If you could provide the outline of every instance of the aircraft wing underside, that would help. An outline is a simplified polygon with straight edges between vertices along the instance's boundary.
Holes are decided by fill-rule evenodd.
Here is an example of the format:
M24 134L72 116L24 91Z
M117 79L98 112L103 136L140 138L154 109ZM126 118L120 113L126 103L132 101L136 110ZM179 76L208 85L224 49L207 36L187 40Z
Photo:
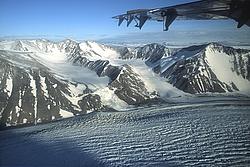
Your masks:
M147 20L153 20L163 22L164 26L164 30L167 31L169 27L174 20L194 20L227 19L231 18L238 22L238 28L242 27L244 24L250 26L250 0L203 0L184 4L160 8L150 9L139 9L127 11L127 13L113 17L113 18L118 19L118 25L120 26L123 21L127 21L127 25L128 27L133 21L137 22L135 26L141 29Z

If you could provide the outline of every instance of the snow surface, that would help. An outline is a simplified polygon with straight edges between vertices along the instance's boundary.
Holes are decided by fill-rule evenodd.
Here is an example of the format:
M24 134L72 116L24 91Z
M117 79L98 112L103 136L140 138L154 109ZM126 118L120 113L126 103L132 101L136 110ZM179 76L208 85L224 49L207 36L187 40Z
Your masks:
M21 56L25 59L33 60L37 61L43 65L47 68L58 77L63 79L70 80L76 82L84 83L84 81L89 81L85 84L92 86L93 89L102 88L106 86L109 82L109 77L99 77L95 72L90 70L86 68L83 68L79 66L72 65L72 63L68 61L67 54L61 47L60 49L60 43L54 43L50 41L44 40L23 40L21 41L4 41L0 42L0 49L1 49L15 53L15 58L10 58L11 61L19 66L25 66L14 60ZM93 49L102 50L99 54L107 52L106 55L107 57L116 53L111 49L106 49L106 50L97 44L93 42L84 42L90 44L90 46L95 47L98 47ZM21 51L18 50L14 50L18 42L21 44ZM23 51L23 49L24 48L27 50ZM106 56L103 54L104 58ZM28 62L26 61L25 65ZM32 63L30 66L32 67Z
M244 79L241 75L237 75L237 73L232 71L231 69L233 68L233 57L228 55L224 53L215 51L209 47L206 50L206 58L212 70L216 75L219 80L226 83L226 84L231 85L231 83L234 83L238 89L239 89L242 91L250 92L250 82L246 79Z
M99 59L105 60L109 60L118 59L119 57L119 52L118 54L115 50L104 45L101 45L95 42L87 41L85 42L80 43L80 47L84 54L90 60L101 60ZM88 55L86 54L89 53Z
M32 91L31 91L35 99L34 106L34 113L35 125L37 122L37 98L36 85L34 77L29 74L30 80L31 78L30 85L32 89Z
M96 74L97 73L86 68L84 68L80 66L76 66L69 63L59 63L55 65L51 64L51 66L55 66L52 69L52 70L56 75L58 77L62 79L66 79L71 81L76 82L87 84L89 87L89 88L94 90L100 88L106 87L109 82L109 78L107 77L100 77Z
M78 101L82 99L83 95L83 90L87 89L85 88L87 87L83 84L79 84L80 83L76 84L67 84L69 85L69 89L71 93L71 96L69 96L65 94L64 94L72 103L73 104L76 106L78 106Z
M161 66L161 73L163 73L170 67L175 63L178 61L183 60L187 60L192 58L193 57L199 56L201 53L199 49L196 49L192 50L182 50L178 52L175 54L174 55L174 56L162 58L161 63L162 61Z
M39 73L40 78L41 88L43 90L43 94L45 97L49 97L49 96L46 83L45 82L45 77L42 77Z
M238 103L234 101L222 102L215 104L214 102L199 104L158 105L144 108L144 107L129 110L125 112L94 112L87 115L80 116L52 123L23 128L0 131L0 150L1 154L0 158L1 166L58 166L62 167L67 166L82 166L86 167L103 166L111 167L116 166L189 166L248 166L250 162L250 143L249 139L250 133L250 122L249 101Z
M13 50L13 46L16 45L16 41L12 40L3 40L5 41L0 41L0 49L3 50Z
M6 88L8 96L10 97L10 96L12 92L13 84L13 80L9 75L6 81L7 88L6 86Z
M130 60L116 60L115 63L120 65L125 64L127 64L131 66L135 72L141 76L140 79L144 82L146 87L149 92L157 91L163 99L164 98L174 97L185 96L189 96L188 94L172 86L171 84L167 83L166 79L165 79L161 77L157 74L153 72L151 68L147 66L143 60L139 59L134 59Z
M62 117L65 118L73 117L74 115L74 114L65 110L61 109L60 108L60 112L59 112Z
M117 110L121 110L128 107L128 104L122 100L118 98L116 94L115 95L114 90L110 90L107 86L106 88L100 89L95 92L95 94L99 95L101 97L101 101L103 105L113 108Z

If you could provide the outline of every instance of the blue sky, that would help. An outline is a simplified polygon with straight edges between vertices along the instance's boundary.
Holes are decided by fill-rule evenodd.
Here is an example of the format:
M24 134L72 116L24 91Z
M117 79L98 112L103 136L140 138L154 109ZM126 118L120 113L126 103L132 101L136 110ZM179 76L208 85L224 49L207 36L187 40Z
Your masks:
M178 37L178 40L192 40L192 35L201 38L209 38L209 40L217 39L214 40L237 40L241 42L249 42L245 35L250 35L249 28L245 26L240 29L236 29L236 24L233 20L219 21L176 21L172 24L169 32L162 32L162 24L155 22L147 22L143 29L139 30L132 26L128 28L124 25L120 27L117 26L117 22L111 18L112 16L123 13L128 10L139 8L150 8L161 7L183 3L190 2L193 0L119 0L51 0L0 0L0 37L37 37L60 38L72 38L80 40L122 40L126 41L135 40L143 41L144 40L149 41L162 36L162 40L167 40L167 38L171 37L171 41Z

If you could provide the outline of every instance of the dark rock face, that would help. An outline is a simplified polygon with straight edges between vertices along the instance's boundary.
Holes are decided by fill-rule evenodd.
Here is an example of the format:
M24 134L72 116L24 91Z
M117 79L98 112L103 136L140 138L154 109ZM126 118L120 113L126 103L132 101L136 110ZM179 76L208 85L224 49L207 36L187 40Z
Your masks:
M241 58L243 54L248 53L248 55L243 56L248 59L247 62L249 62L249 51L243 50L236 50L232 48L222 46L218 44L210 44L208 45L194 46L182 49L176 53L177 54L172 55L173 59L177 59L179 60L176 61L163 71L161 71L161 76L168 78L168 81L176 87L186 92L191 93L217 92L222 93L228 91L230 92L239 90L238 89L233 82L229 85L219 80L216 75L210 67L206 59L207 56L205 52L208 47L216 52L226 53L229 56L233 56L235 60L233 63L235 68L230 70L235 71L240 71L241 68L241 72L236 73L246 78L247 74L244 70L247 65L242 63ZM192 53L188 58L179 59L178 58L182 51L184 58L187 51ZM169 60L167 60L162 62L162 64L167 64Z
M6 123L10 125L15 125L19 124L26 123L32 124L38 122L47 122L53 119L57 119L62 117L59 113L61 108L73 113L78 112L73 108L75 107L64 95L70 95L67 84L60 81L55 78L48 72L42 69L25 69L19 68L4 60L0 59L0 73L1 79L0 90L1 102L0 109L2 112L1 125L5 125ZM6 84L8 78L10 82L7 84L11 85L11 92L7 92Z
M101 109L103 107L102 105L100 96L95 94L89 94L85 96L81 99L83 100L79 100L78 103L82 110L82 111L86 113L88 111L92 110L92 111Z
M181 49L169 49L162 45L154 44L146 45L142 47L138 47L130 49L118 49L121 53L123 59L127 59L136 58L145 60L145 64L152 68L155 73L160 74L160 76L168 79L168 82L172 84L179 89L192 94L197 93L213 92L217 92L222 93L227 91L231 92L240 90L233 82L229 83L225 83L217 78L217 76L211 68L206 59L207 55L206 54L206 48L212 50L213 54L223 53L232 59L232 68L227 70L231 70L241 76L245 79L249 80L250 72L249 60L250 56L250 51L242 49L235 49L231 47L227 47L217 43L208 44L193 46Z
M81 65L90 69L96 72L99 77L108 76L110 79L110 84L109 84L111 89L116 88L115 93L118 97L126 102L126 103L131 104L138 104L148 99L149 98L149 94L147 91L143 82L139 77L139 75L134 72L130 66L126 65L122 67L110 65L108 61L99 60L95 61L89 61L85 58L83 57L79 57L74 60L74 63L81 64Z
M115 89L115 93L118 97L124 101L129 104L137 104L141 103L150 98L150 95L146 88L144 83L136 73L134 72L133 71L131 67L127 65L124 65L122 70L118 77L112 82L111 81L110 87L113 89Z
M10 64L6 63L6 61L2 60L0 60L1 82L1 88L0 86L1 92L1 108L2 114L1 121L1 125L5 125L5 123L14 124L23 123L23 118L27 119L27 123L35 122L34 121L34 98L31 92L31 87L29 87L29 84L30 80L28 74L23 70L16 67L14 67ZM12 90L7 90L7 84L12 85L10 86ZM22 98L23 99L22 101L18 100ZM7 79L10 81L7 83Z
M236 72L237 74L242 76L244 78L250 81L250 51L245 49L237 49L230 47L224 46L217 43L211 43L210 46L212 46L214 51L217 51L221 53L225 53L230 56L233 57L233 62L232 60L233 66L231 70Z
M111 81L115 79L119 74L121 70L120 71L120 67L111 65L110 66L109 61L105 60L101 60L91 61L86 58L87 57L82 57L81 55L77 57L73 60L73 62L74 64L82 66L96 72L96 73L99 77L108 76L111 80Z
M162 73L161 72L161 76L166 77L170 83L174 85L176 87L186 92L191 93L195 93L214 92L218 92L220 93L225 92L225 89L229 88L228 91L232 91L227 85L218 80L216 76L207 64L205 63L203 58L194 58L192 59L179 61L175 63L172 65ZM203 75L203 73L206 73L210 75Z
M165 46L157 44L150 44L143 47L137 49L137 58L142 58L146 60L146 64L153 64L157 62L163 58L164 57L166 57L172 54L172 51L165 47Z
M78 54L78 56L71 59L72 60L74 64L80 65L89 69L96 72L99 77L107 76L111 79L109 85L110 89L115 89L115 93L118 97L124 101L129 104L138 104L143 102L149 99L150 95L145 86L145 85L138 74L136 74L130 66L126 65L121 66L117 66L111 65L109 61L105 60L101 60L91 61L87 58L86 58L84 54ZM138 57L140 57L147 56L144 58L147 58L154 55L150 51L150 47L149 49L148 51L152 54L150 56L141 52L142 51L138 52ZM125 51L121 58L131 58L134 56ZM155 50L162 47L158 47L157 45L152 45L151 47L158 48ZM164 47L162 51L158 51L163 53ZM154 53L158 53L156 50ZM125 52L129 54L127 56ZM161 58L162 55L159 54ZM128 56L133 56L131 57Z
M80 107L72 103L69 99L72 95L68 86L73 84L66 80L62 80L55 77L53 73L51 73L49 69L38 62L31 57L29 52L20 52L4 51L0 51L0 96L1 126L9 125L30 124L35 124L38 122L48 122L53 120L62 118L62 115L60 114L60 110L65 110L74 114L81 113L81 111L79 111ZM17 43L16 47L19 46L17 49L21 50L21 43ZM89 89L85 91L90 92Z
M118 97L124 101L129 104L138 104L143 102L149 99L150 95L145 86L145 85L138 74L136 74L130 66L126 65L121 66L117 66L111 65L109 61L105 60L101 60L91 61L87 59L84 55L78 55L78 57L74 57L72 60L74 64L80 65L89 69L96 72L98 76L102 77L106 76L110 78L110 82L109 85L110 89L115 89L115 93Z
M142 47L128 48L126 47L122 48L124 49L120 48L118 50L121 56L121 59L133 59L133 58L137 59L141 59L145 60L147 64L151 64L155 63L160 60L162 59L160 58L166 57L174 53L175 51L174 49L170 49L164 46L159 44L153 43L154 44L149 44Z

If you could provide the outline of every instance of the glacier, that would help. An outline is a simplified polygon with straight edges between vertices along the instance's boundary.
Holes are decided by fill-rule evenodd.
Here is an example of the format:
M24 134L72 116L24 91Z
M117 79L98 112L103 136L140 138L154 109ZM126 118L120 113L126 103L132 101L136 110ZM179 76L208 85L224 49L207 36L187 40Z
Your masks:
M47 124L40 124L35 126L11 129L0 131L0 162L1 166L83 166L87 167L98 166L165 166L248 166L250 162L250 146L249 142L250 130L250 123L249 100L240 99L242 100L224 100L217 102L212 101L204 103L163 104L144 107L133 108L120 112L107 111L103 112L93 112L89 114L78 116Z

